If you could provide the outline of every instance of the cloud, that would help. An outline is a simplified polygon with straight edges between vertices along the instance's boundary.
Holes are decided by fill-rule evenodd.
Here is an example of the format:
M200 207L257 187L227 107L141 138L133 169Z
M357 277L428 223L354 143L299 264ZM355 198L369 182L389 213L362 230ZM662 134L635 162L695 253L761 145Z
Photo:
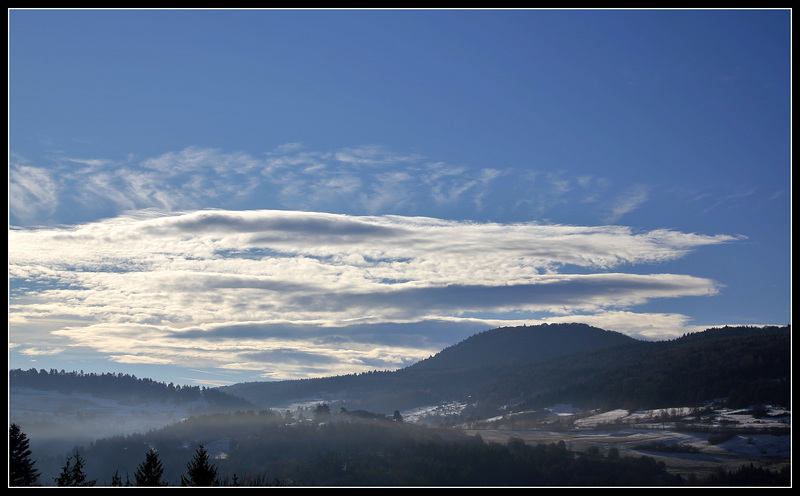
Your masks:
M394 153L379 145L369 145L351 148L347 148L337 151L333 155L338 162L351 164L373 166L383 166L409 162L416 162L420 160L421 156L417 155L406 155Z
M15 217L27 222L36 222L53 214L56 210L58 203L59 188L51 173L45 169L29 166L10 164L9 169L8 201L9 211L14 213Z
M622 195L616 200L611 208L611 212L604 220L609 223L614 223L619 221L621 217L635 210L648 200L648 188L642 185L638 185L631 188Z
M736 237L661 230L639 232L620 226L577 226L528 223L480 223L395 215L365 216L278 210L203 210L165 214L146 209L99 221L63 228L13 229L9 231L10 341L21 343L20 349L45 351L54 336L74 347L94 350L123 363L177 363L195 367L211 363L234 370L261 370L268 377L297 377L315 372L345 373L407 365L452 343L456 325L465 332L500 322L515 323L537 314L558 318L593 318L599 322L623 322L622 315L627 315L626 328L645 337L662 333L666 327L633 326L632 308L655 299L715 295L719 287L713 280L683 274L622 272L619 267L660 263L680 258L698 247L735 241ZM492 322L471 317L481 313L508 316ZM280 372L278 362L289 357L294 365Z
M72 223L117 216L129 211L148 209L173 212L202 208L235 209L239 210L270 209L321 211L356 214L445 215L456 208L462 219L469 213L489 217L515 212L523 218L539 217L552 212L567 211L584 201L603 202L617 201L606 221L614 221L641 205L647 198L646 189L641 185L619 194L624 185L613 185L607 178L572 177L563 172L541 172L463 164L452 164L418 155L397 153L380 146L364 146L317 152L293 143L260 154L207 148L191 147L137 160L127 157L123 159L61 157L33 166L16 156L9 167L9 211L11 224L18 225Z
M529 222L479 222L447 220L449 214L490 218L517 212L519 218L530 218L530 208L539 215L580 204L615 205L607 220L617 220L641 206L649 195L644 185L623 190L606 178L448 163L412 154L395 153L378 145L317 152L294 142L259 155L193 147L139 160L65 157L35 167L15 157L9 171L9 282L9 337L20 356L61 355L87 350L120 363L180 364L185 366L254 371L268 378L291 378L403 367L472 334L492 327L560 321L582 321L645 338L664 337L692 327L684 315L637 313L636 308L657 299L715 295L720 290L716 281L691 275L649 271L649 266L676 260L701 247L736 241L738 237L663 230L637 231L621 225L570 225ZM418 212L443 214L423 217Z

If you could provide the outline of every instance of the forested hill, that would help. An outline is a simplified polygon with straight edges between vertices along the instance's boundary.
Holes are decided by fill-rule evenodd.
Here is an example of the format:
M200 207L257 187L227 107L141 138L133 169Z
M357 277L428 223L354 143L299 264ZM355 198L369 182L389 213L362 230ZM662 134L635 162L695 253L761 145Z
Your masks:
M88 374L50 370L10 370L9 383L12 389L27 388L69 394L84 393L129 401L174 401L186 403L201 399L210 407L225 410L274 408L305 401L341 401L351 407L383 413L457 401L489 405L517 404L521 407L539 407L562 402L588 407L622 407L651 408L693 406L721 396L738 405L761 400L788 405L791 376L791 343L789 327L725 327L687 335L671 341L649 342L582 324L554 324L493 329L473 336L405 369L290 381L244 383L218 388L182 387L120 374Z
M406 387L403 393L407 394L413 384L433 393L487 405L516 405L516 410L535 409L560 404L570 404L587 409L650 409L683 406L699 406L711 400L724 398L728 406L742 407L755 403L773 403L789 407L791 375L791 339L789 327L723 327L690 334L668 341L640 341L612 332L580 324L560 324L520 328L498 329L474 336L429 359L430 365L424 367L425 361L396 373ZM489 410L479 408L481 416L489 416ZM397 398L403 397L398 388L394 393Z
M588 408L603 407L622 408L628 406L651 408L698 405L716 398L725 397L738 404L756 401L771 401L786 405L790 383L790 327L725 327L687 335L671 341L649 342L582 324L546 325L495 329L475 335L425 360L401 370L291 381L244 383L223 387L225 391L269 408L295 401L314 399L358 402L359 407L385 413L453 401L463 401L485 406L516 404L520 407L540 407L560 403L570 403ZM481 408L481 415L491 416L491 412Z
M311 379L244 383L221 387L223 391L245 398L264 407L272 408L294 401L311 398L334 398L358 402L362 407L389 413L396 409L408 409L462 397L486 382L492 382L498 369L517 366L525 366L584 351L611 348L638 342L634 339L619 333L605 330L583 324L542 324L544 325L497 328L476 334L418 363L397 371L372 372Z
M191 402L202 399L209 405L226 409L253 408L252 404L242 398L226 394L218 389L195 386L183 386L159 382L126 374L106 373L98 374L73 371L69 372L55 370L33 369L26 370L14 369L9 371L9 385L12 390L23 388L67 394L90 394L94 396L115 399L124 399L129 402L138 400L145 402L158 401Z
M492 367L502 365L522 365L546 361L558 357L586 351L615 347L636 342L633 338L617 332L609 331L579 323L545 324L534 326L504 327L481 332L445 349L431 357L411 366L413 370L436 370Z
M758 403L770 403L790 407L791 377L791 327L744 327L713 328L669 341L641 342L637 345L573 355L538 366L512 370L496 376L496 383L515 391L525 384L547 384L540 391L529 394L526 400L516 406L521 410L559 403L596 408L656 409L677 405L698 406L711 400L724 399L728 407L739 408ZM494 394L503 394L495 388Z

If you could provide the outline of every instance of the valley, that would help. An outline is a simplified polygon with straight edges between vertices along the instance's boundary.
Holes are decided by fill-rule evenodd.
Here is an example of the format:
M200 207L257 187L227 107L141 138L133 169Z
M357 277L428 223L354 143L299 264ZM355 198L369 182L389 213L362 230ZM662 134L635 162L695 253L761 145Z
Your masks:
M752 410L719 408L709 409L704 418L697 419L697 408L675 408L651 411L630 412L620 409L609 411L576 412L567 405L561 405L551 409L551 414L537 421L526 420L516 421L512 417L491 419L464 428L469 434L481 436L486 442L507 443L510 438L522 439L525 443L533 445L564 441L568 449L579 452L596 451L606 455L615 448L621 456L647 456L665 464L669 472L686 477L711 474L719 469L732 470L749 465L775 470L790 466L791 454L791 413L783 408L769 408L765 416L754 417Z
M10 370L9 416L29 437L45 482L51 480L73 448L82 450L96 480L107 481L114 470L133 470L147 446L159 448L172 485L178 479L192 448L202 444L227 477L245 474L257 481L274 476L291 485L438 485L434 480L479 485L549 484L655 484L711 481L725 485L753 470L785 475L791 469L790 328L720 328L666 342L640 342L584 325L547 325L523 328L503 328L481 333L407 369L304 380L238 384L216 388L179 387L123 375ZM480 474L484 458L508 457L508 474ZM541 459L541 472L525 475L523 460ZM555 459L567 472L547 468ZM592 477L580 475L590 468L600 470ZM473 458L461 458L474 449Z

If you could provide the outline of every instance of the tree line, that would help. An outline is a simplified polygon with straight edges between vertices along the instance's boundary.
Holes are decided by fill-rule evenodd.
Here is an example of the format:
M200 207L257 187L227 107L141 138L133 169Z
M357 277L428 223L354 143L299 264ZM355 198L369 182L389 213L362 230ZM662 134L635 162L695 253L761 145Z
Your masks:
M9 386L13 388L26 388L56 391L67 394L74 393L89 393L94 395L113 398L121 396L129 400L137 397L145 400L191 402L202 398L212 405L228 408L248 408L253 406L245 400L227 394L216 388L183 385L159 382L148 378L138 378L134 375L119 373L84 373L84 371L69 371L52 369L48 370L31 368L27 370L13 369L9 371Z

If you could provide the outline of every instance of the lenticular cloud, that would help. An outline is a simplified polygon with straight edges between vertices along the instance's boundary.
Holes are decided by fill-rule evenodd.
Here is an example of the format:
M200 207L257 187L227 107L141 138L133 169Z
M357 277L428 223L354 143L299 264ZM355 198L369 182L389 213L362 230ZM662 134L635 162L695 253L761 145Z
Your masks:
M548 312L555 315L621 310L658 298L710 295L718 290L712 280L681 274L629 274L616 268L673 260L698 247L732 241L731 236L708 236L663 230L638 233L621 226L581 226L460 222L430 218L391 216L356 216L294 211L234 211L208 210L161 216L145 212L63 229L14 229L9 232L10 318L11 330L45 328L72 343L131 357L145 343L177 355L187 341L165 344L184 330L246 324L252 329L278 323L342 329L353 323L417 322L428 319L456 319L471 312ZM143 334L120 350L112 343L121 343L120 329ZM266 346L268 336L247 348L248 355L270 356L251 347ZM202 338L192 340L192 354L200 353ZM283 340L280 349L298 349ZM158 359L151 349L147 359Z
M154 217L122 217L67 229L10 231L9 269L11 277L44 283L48 293L33 292L40 300L55 291L81 301L97 300L112 309L115 301L102 302L103 295L125 295L130 302L157 297L161 304L147 305L153 314L170 313L168 303L172 298L194 305L209 299L235 299L238 291L243 297L236 307L245 306L256 315L261 307L265 318L281 318L279 307L324 318L348 307L390 309L395 314L426 308L451 313L479 307L484 294L504 309L523 308L530 305L567 307L587 302L599 307L621 305L646 298L714 293L713 283L704 279L667 274L637 275L606 272L623 264L644 264L672 260L699 246L730 241L730 236L703 236L663 230L637 233L620 226L583 227L558 225L466 223L427 218L399 217L358 217L320 213L273 211L203 211ZM131 312L121 305L113 314L121 317ZM195 314L198 310L190 306L182 313ZM581 268L583 275L574 274L573 267ZM586 269L604 272L586 275ZM189 315L174 315L184 321ZM26 304L16 308L24 313Z

